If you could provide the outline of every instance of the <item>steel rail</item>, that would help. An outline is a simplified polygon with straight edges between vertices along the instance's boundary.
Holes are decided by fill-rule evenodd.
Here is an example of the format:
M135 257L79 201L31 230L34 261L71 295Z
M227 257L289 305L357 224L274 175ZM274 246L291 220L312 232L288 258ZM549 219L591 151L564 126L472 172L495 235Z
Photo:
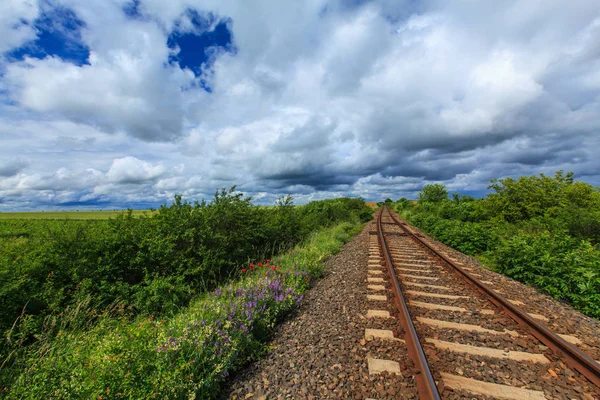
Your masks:
M490 299L491 302L507 314L519 324L527 327L533 335L545 345L553 350L560 356L564 357L564 361L572 368L578 371L591 382L600 388L600 365L585 353L569 343L552 331L547 326L536 320L523 310L473 276L468 273L463 269L412 232L393 214L388 210L390 216L409 236L428 249L447 264L452 267L455 272L473 286Z
M392 282L392 288L395 294L395 302L399 312L399 321L405 332L404 337L407 346L408 354L415 365L419 372L415 377L418 392L421 400L439 400L440 396L434 379L429 368L427 361L411 318L409 311L393 266L392 260L383 234L382 221L383 207L377 217L378 236L387 269ZM388 209L388 214L391 214Z

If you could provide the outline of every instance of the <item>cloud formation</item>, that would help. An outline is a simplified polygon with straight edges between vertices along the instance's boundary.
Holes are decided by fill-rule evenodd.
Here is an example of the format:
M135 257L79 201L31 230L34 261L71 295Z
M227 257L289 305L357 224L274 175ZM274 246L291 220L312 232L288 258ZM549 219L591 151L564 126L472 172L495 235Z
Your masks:
M233 185L267 203L282 193L295 193L300 201L340 195L360 196L375 200L387 197L412 196L426 183L442 182L455 191L482 194L490 178L567 170L594 184L600 183L596 150L600 148L600 12L594 0L534 2L464 2L389 0L359 2L316 0L298 3L267 1L251 5L241 1L96 1L55 0L42 7L32 0L17 2L0 20L0 102L0 207L11 208L87 205L156 204L179 192L189 197L210 196L216 187ZM75 62L68 47L47 50L44 56L23 50L42 34L35 22L56 8L80 22L60 28L90 52L84 63ZM17 49L23 57L11 57Z

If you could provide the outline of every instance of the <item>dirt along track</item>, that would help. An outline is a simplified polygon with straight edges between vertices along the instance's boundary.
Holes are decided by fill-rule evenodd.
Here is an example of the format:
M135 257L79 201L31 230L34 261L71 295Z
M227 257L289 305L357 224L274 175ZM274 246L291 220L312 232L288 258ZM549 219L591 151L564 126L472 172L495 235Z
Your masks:
M417 386L423 375L407 349L406 337L393 289L393 279L386 267L377 232L377 222L373 221L337 255L328 260L328 274L308 293L301 308L278 328L271 344L273 349L260 361L252 364L238 374L226 389L224 397L237 399L318 398L404 398L411 399L424 398ZM382 224L386 244L420 344L440 397L450 399L600 399L600 390L566 362L562 356L539 341L522 325L518 324L424 247L418 244L388 215L383 215ZM427 237L414 228L406 226L433 247L533 315L594 359L600 359L599 323L523 285L479 267L475 261Z

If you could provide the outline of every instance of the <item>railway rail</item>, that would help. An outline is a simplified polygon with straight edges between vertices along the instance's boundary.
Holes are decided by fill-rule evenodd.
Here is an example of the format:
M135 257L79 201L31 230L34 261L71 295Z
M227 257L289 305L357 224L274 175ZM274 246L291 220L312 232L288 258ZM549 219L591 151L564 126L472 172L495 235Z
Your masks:
M410 229L384 205L377 216L376 240L372 240L369 277L370 283L383 283L378 266L384 267L388 277L387 290L392 292L403 341L416 370L414 374L419 397L423 399L438 399L446 397L459 398L543 399L600 399L600 364L569 342L569 336L556 334L536 318L519 307L517 301L509 299L487 285L472 268L459 265ZM384 285L369 285L371 289L383 290ZM375 300L384 300L375 293L371 298ZM541 378L550 373L551 380Z

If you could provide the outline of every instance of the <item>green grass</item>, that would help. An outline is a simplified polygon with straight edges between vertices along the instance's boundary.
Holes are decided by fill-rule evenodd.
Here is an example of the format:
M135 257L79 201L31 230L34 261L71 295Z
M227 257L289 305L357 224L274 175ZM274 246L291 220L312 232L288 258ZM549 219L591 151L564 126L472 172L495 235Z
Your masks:
M98 210L93 211L63 211L41 212L0 212L0 220L24 220L55 219L87 220L103 220L116 217L127 212L127 210L110 210L106 211ZM133 216L141 216L145 213L151 213L151 210L133 210Z

